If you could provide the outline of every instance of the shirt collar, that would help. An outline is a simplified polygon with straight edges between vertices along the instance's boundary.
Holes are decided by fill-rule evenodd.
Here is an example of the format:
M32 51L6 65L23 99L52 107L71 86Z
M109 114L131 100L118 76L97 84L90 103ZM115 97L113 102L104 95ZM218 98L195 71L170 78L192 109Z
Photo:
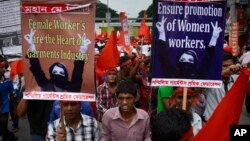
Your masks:
M83 116L83 114L81 114L80 121L78 124L78 127L82 125L84 126L88 126L88 123L86 117ZM66 121L64 117L64 122L66 126L70 126L69 125Z
M123 119L119 110L119 107L116 107L115 114L113 118L114 119ZM140 113L138 108L134 107L136 111L136 116L134 116L138 119L145 119L145 117Z

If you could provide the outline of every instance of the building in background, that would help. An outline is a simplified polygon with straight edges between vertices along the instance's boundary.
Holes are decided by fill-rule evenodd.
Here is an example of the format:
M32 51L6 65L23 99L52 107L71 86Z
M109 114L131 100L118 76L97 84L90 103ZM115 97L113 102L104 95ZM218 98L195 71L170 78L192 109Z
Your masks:
M20 22L20 0L0 0L0 46L0 54L6 55L8 59L19 58L21 57L21 38L20 33L21 29Z

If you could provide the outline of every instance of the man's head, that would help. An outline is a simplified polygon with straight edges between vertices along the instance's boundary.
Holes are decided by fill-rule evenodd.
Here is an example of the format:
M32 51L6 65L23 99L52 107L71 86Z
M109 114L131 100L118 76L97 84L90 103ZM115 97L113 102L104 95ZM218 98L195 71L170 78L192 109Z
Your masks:
M121 112L129 112L133 110L134 108L134 104L136 100L137 96L137 88L133 81L128 80L125 80L121 81L118 85L116 90L116 94L118 102L119 107Z
M60 101L60 105L62 109L64 112L64 114L66 121L71 121L77 119L75 118L79 118L81 109L81 102L79 101Z
M130 70L131 72L132 65L132 61L128 55L123 55L125 56L121 56L120 59L119 65L121 69L122 72L126 74L129 74Z
M61 88L65 88L68 84L68 73L66 68L64 64L58 62L54 63L49 69L50 75L51 80L54 84L55 85Z
M110 68L112 69L108 69L105 71L106 75L106 76L108 83L116 83L118 79L118 72L116 68Z
M4 55L0 55L0 69L2 70L3 69L4 70L8 68L9 66L9 64L5 56Z
M175 89L174 92L173 96L174 100L175 107L180 108L181 110L183 103L183 97L184 89L183 87L179 87ZM188 112L189 110L192 105L194 96L194 92L191 88L187 88L187 97L186 108Z
M228 69L228 67L229 67L234 64L235 64L236 58L237 57L234 57L231 53L227 52L224 51L223 54L222 69L222 71ZM225 74L222 76L225 80L230 78L230 74L226 73L228 74Z
M189 50L181 54L178 58L176 68L177 66L177 76L175 77L184 78L194 78L196 75L196 71L198 63L198 58L196 52L192 50Z
M164 141L168 140L173 141L179 141L184 135L191 127L192 116L181 109L175 108L169 108L171 109L166 109L157 115L155 119L152 122L152 141Z

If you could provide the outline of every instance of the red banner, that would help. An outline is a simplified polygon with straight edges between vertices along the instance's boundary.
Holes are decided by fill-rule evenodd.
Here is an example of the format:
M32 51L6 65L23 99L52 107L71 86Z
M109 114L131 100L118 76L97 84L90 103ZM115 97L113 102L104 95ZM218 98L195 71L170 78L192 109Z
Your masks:
M127 15L126 17L124 12L121 12L120 14L121 28L122 26L123 37L119 39L122 40L123 45L124 47L124 51L129 54L131 54L130 43L129 28L127 20Z
M25 3L21 5L21 12L24 13L57 13L70 11L80 9L85 8L85 11L89 11L89 9L90 3L82 5L76 4L78 5L72 4L35 4Z

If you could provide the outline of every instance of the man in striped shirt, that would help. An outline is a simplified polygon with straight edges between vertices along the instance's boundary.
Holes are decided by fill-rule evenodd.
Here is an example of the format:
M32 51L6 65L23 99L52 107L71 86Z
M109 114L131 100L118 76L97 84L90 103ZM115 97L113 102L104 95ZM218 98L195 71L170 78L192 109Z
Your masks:
M106 77L107 81L97 87L96 105L97 109L97 117L98 121L101 121L102 117L102 116L109 108L116 107L117 105L117 101L115 93L116 88L118 79L118 72L115 67L111 69L107 69L106 72Z
M50 123L48 127L47 138L48 141L98 141L100 140L98 123L97 122L94 118L80 113L81 107L81 102L75 101L61 101L60 104L62 109L64 113L64 122L65 128L61 123L61 122L60 118L56 120L52 123Z

